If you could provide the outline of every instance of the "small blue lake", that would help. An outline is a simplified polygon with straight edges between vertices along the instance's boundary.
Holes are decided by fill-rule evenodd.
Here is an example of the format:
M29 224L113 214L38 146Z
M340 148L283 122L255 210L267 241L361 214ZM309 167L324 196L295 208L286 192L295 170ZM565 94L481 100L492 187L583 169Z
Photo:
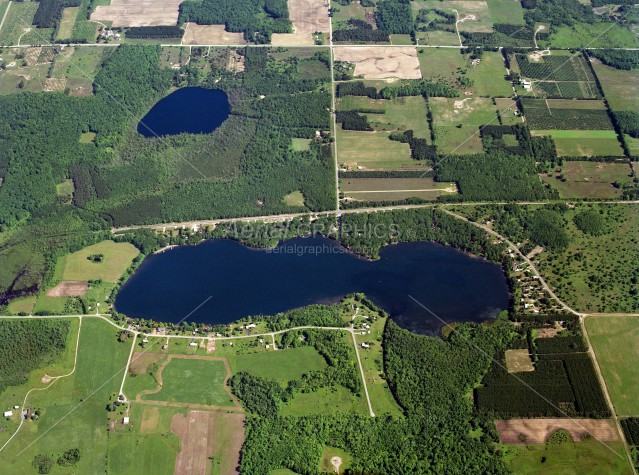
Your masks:
M198 87L186 87L177 90L159 101L153 107L138 124L137 132L146 137L153 137L171 135L177 135L182 133L199 134L211 133L221 125L228 117L230 113L230 106L226 93L220 90L215 90Z
M291 239L281 243L274 250L258 250L249 248L235 241L214 239L195 246L184 246L147 257L136 272L117 294L115 304L116 310L127 315L165 322L179 322L188 315L187 321L211 323L228 323L250 315L268 315L315 303L334 303L349 293L362 292L387 311L403 327L419 333L436 332L443 323L413 300L412 296L445 321L480 321L494 317L509 305L509 293L504 273L499 266L448 247L426 242L404 243L382 248L379 260L369 261L352 254L334 240L321 237ZM208 302L192 312L209 297Z

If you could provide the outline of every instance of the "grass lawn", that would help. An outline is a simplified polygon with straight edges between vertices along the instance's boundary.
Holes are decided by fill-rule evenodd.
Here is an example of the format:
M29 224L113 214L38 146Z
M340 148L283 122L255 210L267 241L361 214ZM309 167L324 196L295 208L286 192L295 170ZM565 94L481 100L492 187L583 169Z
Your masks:
M462 19L469 15L473 15L475 20L469 20L459 23L459 30L471 32L491 32L494 21L492 19L487 2L481 2L457 0L418 0L410 2L414 15L421 9L438 9L453 13L455 9L459 14L459 18ZM450 44L459 44L458 43L448 43Z
M27 314L31 314L35 305L37 297L35 296L30 296L12 300L7 307L8 311L12 314L17 314L22 313Z
M417 45L442 46L458 46L460 43L457 34L452 32L435 30L436 31L422 32L416 32Z
M610 106L613 111L631 110L639 110L639 70L621 70L605 65L597 60L593 60L592 64Z
M28 401L28 406L40 408L42 414L38 422L27 422L16 436L0 455L0 465L5 473L33 473L32 460L39 453L57 454L73 448L80 448L82 457L74 473L105 473L107 469L107 444L108 440L106 404L112 394L117 393L130 349L130 344L117 342L117 330L102 319L85 317L82 323L76 368L73 375L60 379L48 389L30 393Z
M226 369L222 360L207 360L172 358L160 373L163 382L162 389L157 393L143 396L143 400L166 401L171 402L225 406L235 406L225 388L224 381L227 375Z
M326 367L327 365L324 359L313 346L304 346L298 348L284 349L276 351L237 355L235 368L237 372L245 371L251 374L269 379L273 379L285 384L289 381L299 379L302 375L311 371L320 370Z
M561 198L588 198L613 199L621 196L621 190L614 186L614 182L631 183L631 167L626 163L616 163L581 161L568 161L559 169L550 174L542 174L541 179L559 191Z
M68 7L64 8L62 16L56 35L56 40L64 40L71 39L73 34L76 19L81 7Z
M639 416L639 400L637 396L639 389L639 347L637 343L639 339L639 317L588 317L585 322L588 333L616 412L620 416Z
M56 265L56 276L61 280L81 281L96 280L100 279L109 282L117 282L122 275L131 264L133 260L139 253L138 249L128 243L118 243L108 240L87 247L64 257L60 276ZM88 259L91 255L99 255L103 255L102 262L94 262Z
M638 138L634 138L626 134L624 136L625 139L630 152L633 155L639 155L639 140Z
M602 443L595 440L565 443L558 446L549 446L545 444L500 446L505 450L506 463L515 474L527 475L531 474L566 475L607 474L624 475L633 473L625 454L623 443L618 441Z
M346 28L348 19L355 19L363 21L369 17L369 21L372 21L373 15L375 8L373 7L362 7L360 2L353 2L348 5L338 5L332 19L333 23L333 29Z
M378 131L394 131L413 130L416 138L430 139L430 131L427 120L427 110L425 100L420 96L415 97L403 97L384 101L384 114L372 113L365 113L366 117L373 128Z

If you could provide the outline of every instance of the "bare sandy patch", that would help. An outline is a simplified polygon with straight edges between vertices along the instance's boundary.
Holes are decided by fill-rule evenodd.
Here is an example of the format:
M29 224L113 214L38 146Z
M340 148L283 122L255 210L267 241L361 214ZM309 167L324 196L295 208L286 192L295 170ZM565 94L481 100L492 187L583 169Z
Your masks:
M514 419L510 420L499 420L495 422L502 443L511 444L526 444L545 443L550 436L559 429L567 430L573 441L578 442L587 434L591 434L596 439L603 442L619 440L619 436L615 427L610 420L592 419Z
M82 281L63 281L54 287L46 291L46 296L53 297L65 297L70 296L74 297L86 295L88 288L88 282Z
M45 374L41 379L41 383L46 384L47 384L53 380L55 378L47 374Z
M208 339L210 340L207 340L207 345L206 347L207 353L211 353L215 351L216 349L216 340L212 339Z
M273 33L271 39L272 45L277 46L311 46L315 44L311 33L295 33L289 34L277 33Z
M186 28L182 42L187 45L192 45L196 44L201 45L242 45L246 44L243 33L235 33L227 32L224 25L200 25L188 22Z
M153 26L164 25L176 25L178 20L179 6L183 0L112 0L110 5L106 6L97 6L94 13L91 16L91 20L106 21L112 21L112 26L117 27Z
M329 32L330 28L329 23L329 14L327 1L321 0L288 0L288 9L290 13L290 19L293 25L294 32L297 34L305 34L309 36L316 32Z
M331 458L331 465L332 465L335 472L335 473L339 474L340 472L340 467L342 463L342 461L341 457L335 456Z
M530 357L529 351L526 349L521 349L517 350L506 350L505 355L506 365L509 372L514 373L521 372L534 371L534 366Z
M416 48L411 46L403 47L392 47L375 46L371 47L334 47L335 60L349 62L355 64L354 76L360 76L366 79L387 79L391 78L410 79L421 79L422 77Z

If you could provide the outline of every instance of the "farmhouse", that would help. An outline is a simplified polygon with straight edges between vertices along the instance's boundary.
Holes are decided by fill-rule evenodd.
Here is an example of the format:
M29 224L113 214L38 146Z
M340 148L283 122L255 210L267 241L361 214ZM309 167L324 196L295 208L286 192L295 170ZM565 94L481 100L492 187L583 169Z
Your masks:
M11 417L13 415L13 411L6 411L3 413L4 417Z

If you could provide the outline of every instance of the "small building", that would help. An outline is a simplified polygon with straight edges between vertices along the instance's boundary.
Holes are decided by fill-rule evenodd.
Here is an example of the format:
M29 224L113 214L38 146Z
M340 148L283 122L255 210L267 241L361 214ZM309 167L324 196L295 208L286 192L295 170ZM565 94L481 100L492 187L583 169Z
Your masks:
M11 417L13 415L13 411L6 411L3 413L4 417Z
M266 344L266 348L267 350L271 347L270 346L269 344Z
M14 409L18 409L21 407L19 405L15 405L14 408Z
M190 346L197 347L198 345L198 343L196 342L192 342L191 341Z
M130 421L129 417L127 416L126 415L123 419L123 423L124 425L128 425Z
M165 344L162 346L162 350L164 350L168 349L168 344Z
M365 343L361 343L361 347L364 348L369 348L370 346L369 344Z

